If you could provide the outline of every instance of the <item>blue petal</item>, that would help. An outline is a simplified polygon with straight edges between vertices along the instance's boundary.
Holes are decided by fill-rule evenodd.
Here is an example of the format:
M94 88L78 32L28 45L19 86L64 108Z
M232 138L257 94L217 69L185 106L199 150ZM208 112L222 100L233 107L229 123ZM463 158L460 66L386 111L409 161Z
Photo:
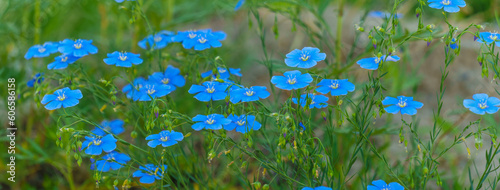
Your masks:
M372 184L376 186L377 187L381 188L385 188L387 185L385 181L381 180L375 180L377 181L372 181Z
M155 179L152 175L146 175L148 174L144 175L140 178L140 182L142 183L149 184L154 183Z
M404 187L400 185L400 184L396 182L391 182L393 183L390 183L388 187L389 187L390 190L404 190Z
M382 102L383 105L387 105L398 104L399 102L400 101L396 98L390 97L386 97Z
M447 5L449 6L444 6L444 11L452 13L457 12L461 11L460 10L460 8L458 6L454 5Z
M403 107L405 108L401 108L401 114L414 115L418 112L417 111L415 108L411 107Z
M394 105L384 108L388 113L397 114L401 109L399 106Z
M481 93L473 95L473 99L476 100L483 100L488 98L488 95L483 93Z
M61 107L62 106L62 102L60 101L56 101L58 100L54 101L53 101L49 103L46 105L45 106L46 109L51 110L57 109Z

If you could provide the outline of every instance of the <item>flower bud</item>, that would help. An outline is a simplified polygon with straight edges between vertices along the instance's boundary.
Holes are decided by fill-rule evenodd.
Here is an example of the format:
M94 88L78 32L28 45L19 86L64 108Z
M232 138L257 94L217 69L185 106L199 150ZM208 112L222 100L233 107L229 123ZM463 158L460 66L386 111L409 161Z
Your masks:
M131 137L135 139L136 137L137 139L137 135L138 135L136 131L132 131L131 133Z
M257 181L258 182L254 182L253 184L255 188L255 189L259 190L261 187L261 183Z
M417 8L415 12L416 12L416 16L418 19L422 11L421 8Z
M266 184L263 186L263 190L269 190L269 186L270 185Z

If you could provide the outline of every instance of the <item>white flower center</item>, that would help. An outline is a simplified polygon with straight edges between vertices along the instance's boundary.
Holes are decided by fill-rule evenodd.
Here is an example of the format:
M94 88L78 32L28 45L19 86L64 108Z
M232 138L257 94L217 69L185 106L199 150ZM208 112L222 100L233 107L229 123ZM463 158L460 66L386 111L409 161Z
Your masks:
M255 92L251 90L247 90L245 93L246 96L252 96L254 93Z
M127 56L125 54L121 53L119 54L119 58L122 62L123 61L127 60Z
M150 95L156 92L155 87L154 85L148 85L147 88L147 90L148 88L147 93Z
M449 0L443 0L442 3L444 5L450 5L451 3L451 1Z
M400 99L397 105L398 106L402 108L406 107L407 105L407 104L406 100Z
M337 81L333 81L331 85L329 87L333 89L337 89L339 87L339 83Z
M486 109L488 107L487 102L486 100L482 100L481 102L480 100L479 107L482 109Z
M207 118L209 119L204 122L208 124L210 125L214 123L216 121L212 118Z
M165 137L161 137L160 140L164 142L168 141L169 137L168 139L168 136L163 136Z
M291 78L288 78L287 83L288 83L292 85L296 83L297 81L295 77Z
M94 139L93 144L97 145L97 146L101 144L102 143L101 139Z
M47 50L43 47L39 47L38 49L39 53L42 53L46 51Z
M162 39L161 35L155 35L154 40L154 42L160 42Z
M65 62L69 59L67 58L69 57L65 56L61 58L61 62Z
M80 41L78 41L74 44L74 48L77 49L81 49L82 45Z
M169 84L169 80L170 82L169 78L164 78L163 80L162 78L162 83L165 84Z
M303 61L307 61L310 57L310 56L306 54L302 54L300 59Z
M237 121L237 123L239 126L243 126L245 123L245 121L244 120L241 120Z

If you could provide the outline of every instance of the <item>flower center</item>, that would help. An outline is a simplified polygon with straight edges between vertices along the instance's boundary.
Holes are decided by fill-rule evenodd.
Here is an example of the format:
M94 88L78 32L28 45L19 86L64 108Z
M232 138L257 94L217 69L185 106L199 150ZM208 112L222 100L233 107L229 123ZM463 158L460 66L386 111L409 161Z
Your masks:
M451 3L451 1L449 0L443 0L442 3L444 5L450 5Z
M402 108L406 107L407 105L406 100L404 100L400 99L397 105L398 106Z
M47 50L43 47L39 47L41 48L38 48L39 53L42 53L46 51Z
M66 99L66 97L64 93L63 93L59 94L60 95L56 98L60 101L62 101Z
M61 62L65 62L69 59L67 58L69 57L65 56L61 58Z
M375 60L375 63L380 63L381 59L381 57L377 57Z
M211 118L210 118L204 122L206 122L206 123L210 125L214 123L216 123L214 122L216 121Z
M300 59L303 61L307 61L308 60L310 56L305 54L302 54Z
M161 137L160 140L164 142L168 141L169 137L168 139L168 136L163 136L165 137Z
M331 83L330 88L335 89L336 89L340 86L339 85L337 81L333 82L332 81L332 85Z
M243 126L245 123L245 121L244 120L241 120L237 121L237 123L239 126Z
M479 107L482 109L484 109L488 107L488 106L486 101L482 101L479 103Z
M218 70L220 74L221 73L225 73L227 70L222 68Z
M122 62L123 61L127 60L127 56L125 54L121 53L120 52L119 58Z
M214 86L209 86L206 90L206 92L210 93L214 93L215 91L215 90Z
M150 95L154 93L155 93L156 90L155 89L154 85L151 86L150 85L147 91L148 94Z
M93 144L97 145L97 146L101 144L102 143L101 139L95 139L93 142Z
M154 40L154 42L160 42L162 39L161 35L155 35Z
M162 83L165 84L169 84L169 78L164 78L163 80L162 78Z
M496 41L498 38L497 34L495 33L491 33L490 38L491 40Z
M297 81L295 77L293 78L288 78L287 82L292 85L296 83Z
M255 92L251 90L247 90L245 93L246 96L252 96L254 93Z
M199 42L203 44L207 41L204 37L200 37L198 40L198 42Z
M189 38L192 39L196 37L197 35L197 34L190 32L188 35Z
M74 44L74 48L77 49L81 49L82 45L81 42L78 42Z

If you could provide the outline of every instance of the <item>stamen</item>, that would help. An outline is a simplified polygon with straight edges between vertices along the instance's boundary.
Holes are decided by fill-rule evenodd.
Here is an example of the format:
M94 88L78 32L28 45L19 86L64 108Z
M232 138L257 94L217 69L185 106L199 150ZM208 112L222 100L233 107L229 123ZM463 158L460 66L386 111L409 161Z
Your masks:
M161 35L155 35L154 38L154 42L160 42L162 39Z
M451 1L449 0L443 0L442 3L444 5L450 5L451 3Z
M215 89L213 85L211 85L207 87L206 92L210 93L214 93L215 91Z
M43 47L39 47L41 48L38 48L39 53L42 53L46 51L47 50Z
M293 78L289 78L287 81L287 83L292 84L292 85L296 83L297 81L295 77Z
M67 58L69 57L65 56L61 58L61 62L65 62L69 59Z
M305 54L302 54L300 59L303 61L307 61L308 60L310 56Z
M122 62L123 61L127 60L127 56L125 54L121 53L119 54L119 58Z
M240 120L236 123L240 126L243 126L245 124L245 120Z
M100 138L98 139L94 139L93 144L97 145L97 146L101 144L102 142Z
M81 49L82 45L81 42L78 42L74 44L74 48L77 49Z
M59 101L62 101L66 99L66 97L64 93L65 92L63 92L59 94L57 98L58 98Z
M402 108L406 107L407 105L407 104L406 100L400 99L397 105Z
M146 87L148 88L147 94L148 93L150 95L154 93L155 93L156 90L155 89L154 85Z
M482 100L484 101L480 101L479 106L481 109L486 109L488 107L487 102L486 100Z
M188 35L189 38L192 39L196 37L198 35L196 33L190 32Z
M169 78L164 78L163 80L162 78L162 83L165 84L169 84Z
M214 123L216 121L211 118L210 118L204 122L210 125Z
M198 39L198 43L199 42L203 44L208 41L203 37L201 37Z
M246 96L252 96L254 93L255 92L251 90L247 90L245 93Z
M168 141L169 137L168 139L168 136L163 136L165 137L161 137L160 140L164 142Z
M332 85L330 85L330 88L335 89L336 89L340 86L339 85L338 81L332 81Z

